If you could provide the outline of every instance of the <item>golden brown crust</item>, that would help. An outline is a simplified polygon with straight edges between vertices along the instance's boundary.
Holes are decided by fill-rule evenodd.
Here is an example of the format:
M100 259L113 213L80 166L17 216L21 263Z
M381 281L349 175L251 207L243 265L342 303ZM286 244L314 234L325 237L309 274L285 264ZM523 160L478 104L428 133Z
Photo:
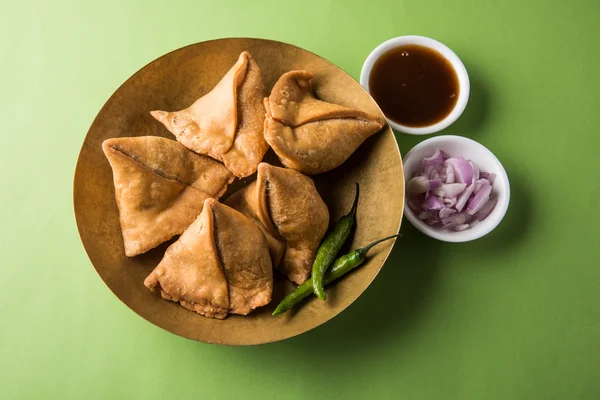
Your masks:
M103 150L112 168L115 192L126 255L131 257L145 252L176 235L181 233L194 221L201 211L205 199L212 197L220 197L235 177L222 165L206 157L193 153L175 141L158 137L146 136L142 137L108 139L103 144Z
M214 228L214 220L212 211L208 205L209 199L200 215L185 231L178 240L169 247L160 263L144 281L144 285L153 291L160 292L162 297L171 301L178 302L185 307L208 317L217 318L225 318L229 309L229 296L227 279L218 258L213 236Z
M311 84L312 74L307 71L291 71L281 76L268 98L264 100L267 113L264 125L265 139L278 156L284 165L307 174L315 174L325 172L335 168L344 162L367 138L381 129L384 123L381 119L364 112L316 99L313 94Z
M310 178L297 171L272 166L262 162L258 167L257 181L235 193L225 202L256 222L266 236L274 266L278 268L293 281L300 284L308 279L319 244L326 232L329 221L329 212Z
M193 224L189 226L177 241L169 247L160 263L145 280L144 284L150 289L161 294L162 298L179 303L186 308L208 317L222 319L229 313L246 315L254 309L270 302L273 288L271 263L265 237L257 226L242 214L212 199L207 199L204 203L203 211Z
M255 172L258 164L262 159L268 148L263 136L263 128L265 115L263 101L265 90L260 69L248 52L242 52L236 63L210 92L197 100L188 108L175 112L151 111L152 116L163 124L183 145L200 154L205 154L222 162L238 177L242 178Z
M273 288L272 267L266 240L260 229L254 223L237 211L223 204L209 200L214 217L215 225L214 237L220 259L227 277L229 288L230 309L228 313L246 315L254 309L270 302Z

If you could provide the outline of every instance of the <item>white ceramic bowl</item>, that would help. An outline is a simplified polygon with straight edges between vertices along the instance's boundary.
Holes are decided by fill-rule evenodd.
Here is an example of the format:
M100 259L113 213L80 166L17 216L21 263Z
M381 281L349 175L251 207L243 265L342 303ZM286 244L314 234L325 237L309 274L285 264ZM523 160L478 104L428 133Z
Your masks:
M470 91L470 83L468 74L464 65L457 55L449 48L440 42L430 38L422 36L408 35L410 36L402 36L390 39L376 47L369 55L365 61L361 70L360 81L361 85L369 92L369 77L373 66L380 56L393 48L404 45L419 45L431 48L437 51L450 62L457 74L459 85L459 96L456 104L452 111L442 120L435 124L424 127L411 127L402 125L388 118L388 122L393 129L405 133L419 135L431 134L446 128L458 119L463 112L468 102Z
M403 159L405 175L407 183L414 173L420 169L422 160L432 155L438 148L444 151L447 155L452 157L461 156L478 164L482 171L497 174L492 187L492 197L498 200L494 209L487 218L472 227L460 232L446 231L428 225L417 217L415 213L405 203L404 214L413 226L430 237L447 242L465 242L477 239L489 233L498 225L505 215L509 205L510 197L510 187L508 177L504 168L496 156L488 149L476 141L461 136L441 135L421 142L405 155Z

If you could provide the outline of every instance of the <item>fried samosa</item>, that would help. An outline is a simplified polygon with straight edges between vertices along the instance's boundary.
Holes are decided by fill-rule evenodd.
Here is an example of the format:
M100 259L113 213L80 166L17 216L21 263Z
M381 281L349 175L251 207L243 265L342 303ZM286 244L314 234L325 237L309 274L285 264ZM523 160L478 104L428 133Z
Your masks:
M340 165L369 137L380 130L384 125L383 120L364 112L316 99L313 94L311 85L312 73L305 71L292 71L282 75L273 88L269 97L265 99L265 107L267 111L264 133L265 138L285 166L312 175L332 170Z
M268 148L263 133L265 114L263 99L265 95L265 89L259 67L248 52L243 52L236 63L210 92L197 100L188 108L176 112L152 111L151 115L163 124L176 138L182 144L197 153L206 155L223 162L230 171L239 178L248 176L255 172L258 164L262 159Z
M174 140L151 136L116 138L104 140L102 148L112 168L115 194L126 255L131 257L145 252L181 233L195 220L202 210L202 205L207 198L219 198L225 191L234 178L230 171L223 165L207 157L196 154Z
M145 286L154 291L160 292L163 298L179 303L186 308L208 317L222 319L229 313L246 315L254 309L270 302L273 288L272 267L266 240L260 229L251 221L240 213L212 199L207 199L201 214L167 250L162 260L144 282Z
M310 178L295 170L272 166L262 162L258 167L257 180L229 197L225 202L232 207L256 222L266 236L273 264L293 281L300 284L308 279L320 243L328 228L329 218L328 210Z

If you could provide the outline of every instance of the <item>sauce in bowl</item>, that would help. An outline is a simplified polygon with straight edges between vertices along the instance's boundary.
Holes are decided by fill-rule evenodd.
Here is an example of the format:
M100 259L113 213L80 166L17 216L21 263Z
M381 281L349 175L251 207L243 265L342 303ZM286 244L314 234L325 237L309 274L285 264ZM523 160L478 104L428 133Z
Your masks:
M434 49L425 46L408 44L396 47L381 55L374 64L369 76L369 91L387 117L398 124L409 127L425 127L433 125L445 119L452 111L456 105L460 92L459 79L453 66L444 56Z

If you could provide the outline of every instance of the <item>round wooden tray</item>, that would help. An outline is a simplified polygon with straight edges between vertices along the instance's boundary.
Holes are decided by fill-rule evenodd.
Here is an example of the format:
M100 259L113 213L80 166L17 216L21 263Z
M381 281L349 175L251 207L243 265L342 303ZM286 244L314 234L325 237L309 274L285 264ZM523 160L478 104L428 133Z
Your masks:
M100 276L117 297L143 318L177 335L204 342L234 345L260 344L286 339L314 328L334 317L354 301L368 286L382 267L392 248L393 241L384 243L373 249L364 266L327 288L328 300L324 302L312 297L296 309L277 317L271 316L272 309L295 286L276 272L273 299L271 303L247 316L231 315L224 320L209 319L163 299L143 286L144 279L160 261L169 242L133 259L125 256L115 199L111 168L102 151L101 144L106 138L151 135L173 138L167 130L150 116L149 110L175 110L185 108L198 98L211 90L244 50L249 51L260 67L268 91L282 74L290 70L305 69L314 73L313 87L317 98L381 115L381 111L366 91L344 71L321 57L295 46L275 41L256 39L221 39L196 44L171 52L148 64L129 79L113 94L101 110L91 126L81 149L74 177L74 210L81 239L91 261ZM334 220L346 213L351 206L355 182L360 183L361 195L358 209L357 226L351 245L352 250L384 236L397 233L402 219L404 199L404 180L401 156L392 131L387 124L384 129L370 138L339 168L313 178ZM251 178L235 183L229 192L249 182Z

